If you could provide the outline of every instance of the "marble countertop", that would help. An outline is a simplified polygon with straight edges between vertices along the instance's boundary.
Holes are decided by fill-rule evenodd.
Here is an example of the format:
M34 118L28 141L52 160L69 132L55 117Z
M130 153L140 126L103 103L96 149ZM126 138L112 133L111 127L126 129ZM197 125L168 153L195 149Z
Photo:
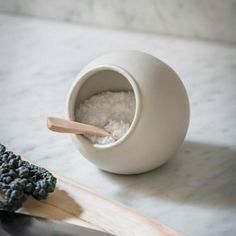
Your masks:
M135 33L95 28L23 17L0 15L0 141L15 152L46 166L94 190L119 201L144 213L175 229L190 235L236 235L236 100L236 46L205 41L198 41L140 33ZM69 136L48 131L46 127L46 119L47 115L64 116L64 111L66 96L73 80L82 67L92 59L101 54L115 49L133 49L140 50L153 54L173 67L182 79L189 95L191 108L191 120L189 130L185 141L177 154L164 166L146 174L131 176L120 176L107 173L99 170L80 155L74 146Z
M137 1L131 0L114 1L100 0L92 0L88 1L80 0L56 0L52 1L44 0L36 0L32 1L26 0L0 0L0 11L39 17L52 19L63 20L69 22L82 23L105 26L107 27L158 33L206 39L211 39L219 41L236 43L236 32L235 28L236 20L236 0L225 1L219 0L208 0L202 1L190 0L186 1L182 0L164 0L166 1L154 0Z

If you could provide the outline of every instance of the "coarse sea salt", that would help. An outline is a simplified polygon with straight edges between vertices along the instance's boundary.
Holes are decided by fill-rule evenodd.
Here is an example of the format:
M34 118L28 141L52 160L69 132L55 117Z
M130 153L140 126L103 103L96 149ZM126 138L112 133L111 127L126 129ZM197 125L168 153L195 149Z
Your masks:
M118 139L125 135L131 124L134 117L135 111L135 97L133 91L126 91L116 92L106 91L93 96L87 99L78 105L76 112L76 121L83 123L93 125L100 127L102 127L109 132ZM106 144L113 143L115 140L111 137L102 137L86 135L87 138L93 143L102 144Z

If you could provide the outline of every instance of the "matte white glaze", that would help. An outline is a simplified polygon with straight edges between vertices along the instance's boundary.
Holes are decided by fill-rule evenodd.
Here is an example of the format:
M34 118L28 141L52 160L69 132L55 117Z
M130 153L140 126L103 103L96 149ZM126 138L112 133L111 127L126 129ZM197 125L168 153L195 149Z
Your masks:
M96 59L86 66L78 75L69 93L67 103L66 114L68 119L74 120L75 108L76 104L86 98L99 92L110 90L127 90L132 88L135 94L136 102L136 110L133 122L126 135L114 143L106 145L94 145L83 137L79 135L73 135L73 139L79 151L89 160L102 169L110 172L122 174L135 174L145 172L153 169L161 165L171 158L183 141L186 134L189 122L189 103L185 88L178 76L169 66L151 55L142 52L134 51L120 51L107 54Z

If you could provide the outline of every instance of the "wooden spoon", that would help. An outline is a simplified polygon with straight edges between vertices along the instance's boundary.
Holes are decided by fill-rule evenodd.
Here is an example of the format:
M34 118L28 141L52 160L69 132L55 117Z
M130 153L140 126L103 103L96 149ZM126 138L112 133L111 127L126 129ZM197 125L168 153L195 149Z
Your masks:
M105 129L94 126L72 121L67 120L55 117L48 117L47 120L47 126L50 130L58 132L65 133L81 134L99 136L111 136L113 139L113 136L108 132Z

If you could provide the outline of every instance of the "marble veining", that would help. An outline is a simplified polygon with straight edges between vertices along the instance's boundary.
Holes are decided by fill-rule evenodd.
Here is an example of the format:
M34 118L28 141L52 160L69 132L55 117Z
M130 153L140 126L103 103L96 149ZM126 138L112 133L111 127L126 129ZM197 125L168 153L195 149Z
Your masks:
M102 0L33 0L0 0L0 11L4 12L8 12L16 14L23 14L67 21L111 27L144 31L161 33L180 36L202 38L236 43L236 33L235 29L236 21L236 0L229 0L225 1L219 0L187 0L147 0L143 1L127 0L120 1Z
M0 15L0 141L17 153L48 167L92 189L117 200L146 214L175 229L183 232L188 235L218 236L223 235L235 235L236 231L236 128L236 78L236 47L218 43L180 39L172 37L109 30L28 18ZM73 80L81 68L92 59L101 54L116 49L133 49L140 50L153 54L173 67L182 79L189 95L191 108L191 120L188 134L184 143L177 154L168 163L153 171L145 174L132 176L120 176L107 173L99 170L81 156L75 148L69 136L48 131L46 127L46 116L51 115L64 117L65 104L66 96Z

